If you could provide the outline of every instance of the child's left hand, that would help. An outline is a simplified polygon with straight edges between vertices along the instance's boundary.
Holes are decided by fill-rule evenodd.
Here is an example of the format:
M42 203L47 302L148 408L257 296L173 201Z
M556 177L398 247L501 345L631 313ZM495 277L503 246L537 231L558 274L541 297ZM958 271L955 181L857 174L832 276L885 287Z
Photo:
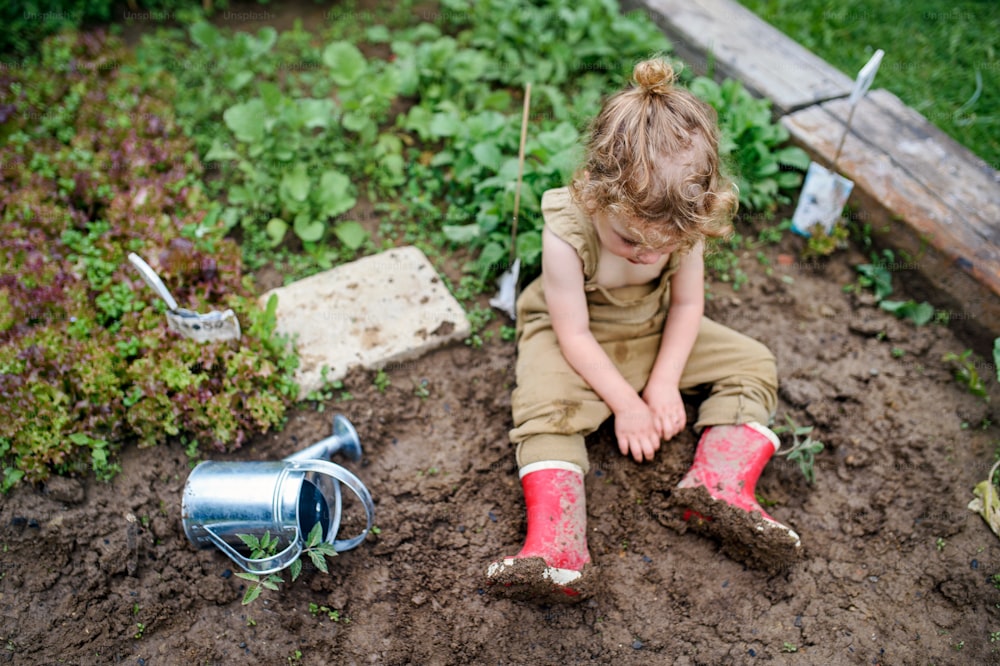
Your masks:
M668 441L674 436L683 430L686 424L686 411L678 387L672 386L655 385L651 383L643 391L642 398L650 408L653 414L655 424L660 436L664 441Z

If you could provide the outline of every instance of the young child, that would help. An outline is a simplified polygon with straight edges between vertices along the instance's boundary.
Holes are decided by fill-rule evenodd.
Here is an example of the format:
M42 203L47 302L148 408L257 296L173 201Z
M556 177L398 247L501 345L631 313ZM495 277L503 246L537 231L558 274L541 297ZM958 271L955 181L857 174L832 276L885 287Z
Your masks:
M592 125L584 164L569 187L547 191L541 200L544 219L542 275L525 289L517 303L518 357L512 407L515 428L511 432L527 509L527 537L521 552L489 565L488 581L529 597L579 599L589 591L593 577L587 545L584 476L589 468L584 439L612 415L620 452L640 463L652 460L660 446L685 428L686 415L680 392L709 386L694 429L702 433L692 467L673 494L697 527L723 537L731 554L751 556L764 546L764 557L781 558L799 552L798 535L766 514L754 499L755 482L780 442L767 427L777 406L775 357L760 343L704 318L703 250L705 239L726 236L739 201L732 185L720 172L715 112L688 91L674 86L674 71L663 59L653 59L637 63L632 74L636 85L611 96Z

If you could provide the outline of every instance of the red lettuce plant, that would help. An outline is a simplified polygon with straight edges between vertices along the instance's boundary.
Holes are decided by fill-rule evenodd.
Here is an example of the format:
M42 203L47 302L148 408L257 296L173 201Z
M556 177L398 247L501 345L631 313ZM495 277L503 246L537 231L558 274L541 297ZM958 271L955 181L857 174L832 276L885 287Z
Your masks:
M115 456L127 441L150 447L174 438L223 450L239 447L248 436L280 425L298 390L291 377L298 361L283 339L276 337L273 307L262 311L254 299L252 280L243 275L238 245L224 237L219 207L207 199L199 184L203 169L190 142L177 127L170 106L172 92L168 79L144 79L129 70L128 54L119 41L97 33L53 37L44 42L38 65L0 72L0 238L0 491L6 491L20 480L43 481L50 473L71 474L90 470L107 479L117 471ZM200 312L233 307L244 325L241 341L200 345L167 330L162 304L125 258L134 250L155 268L181 305Z

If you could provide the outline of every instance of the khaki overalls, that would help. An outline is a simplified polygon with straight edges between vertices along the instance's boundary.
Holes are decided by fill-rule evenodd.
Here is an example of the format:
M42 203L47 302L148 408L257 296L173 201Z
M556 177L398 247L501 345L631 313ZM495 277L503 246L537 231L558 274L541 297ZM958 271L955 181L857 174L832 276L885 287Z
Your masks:
M558 460L575 463L587 472L589 465L584 439L612 415L610 409L563 357L551 324L540 277L524 290L517 302L517 385L512 394L513 429L509 437L516 446L518 467L544 460ZM657 282L609 290L593 282L600 250L598 238L589 216L572 201L568 188L546 191L541 204L546 227L577 250L583 262L591 331L617 369L638 393L644 388L657 355L669 305L671 275L677 270L679 255L673 256ZM775 358L763 344L703 317L699 332L680 380L679 389L688 395L705 387L709 395L700 405L695 429L699 431L706 426L757 422L768 425L777 406L777 379Z

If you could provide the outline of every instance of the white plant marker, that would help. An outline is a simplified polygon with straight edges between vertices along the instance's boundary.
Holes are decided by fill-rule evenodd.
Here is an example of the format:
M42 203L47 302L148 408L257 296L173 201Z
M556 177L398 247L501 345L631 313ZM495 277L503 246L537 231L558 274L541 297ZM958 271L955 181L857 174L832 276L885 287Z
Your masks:
M884 56L884 51L879 48L860 71L848 100L849 108L848 117L834 157L831 169L827 169L815 162L810 163L805 180L792 221L793 230L806 237L810 236L810 229L819 224L828 235L842 212L855 183L836 172L842 149L851 125L856 107L871 86Z

